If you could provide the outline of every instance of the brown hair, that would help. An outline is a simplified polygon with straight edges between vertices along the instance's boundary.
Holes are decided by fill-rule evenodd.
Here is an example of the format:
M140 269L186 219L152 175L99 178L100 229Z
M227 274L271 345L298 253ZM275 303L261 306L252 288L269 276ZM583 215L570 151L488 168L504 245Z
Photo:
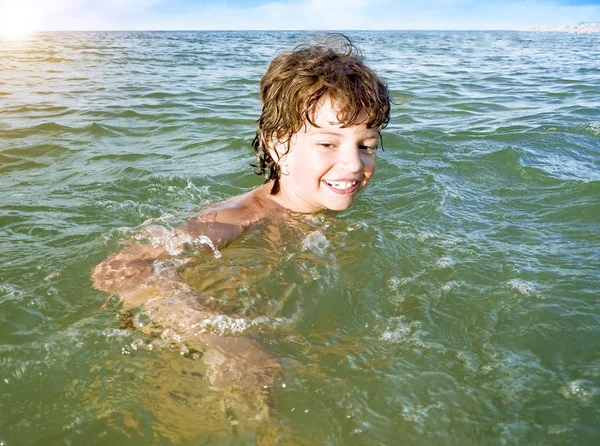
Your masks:
M338 118L344 127L364 123L367 127L381 129L389 122L391 102L387 86L373 71L364 64L361 52L347 37L341 34L330 34L324 41L313 44L301 44L290 52L285 52L277 56L271 63L260 82L259 95L263 106L261 115L257 122L256 135L252 143L258 162L252 165L256 173L267 177L265 182L276 180L270 194L278 193L280 172L277 160L272 157L268 146L269 142L278 141L287 145L287 154L291 137L305 126L307 122L316 126L312 119L315 107L326 97L334 101L338 109Z

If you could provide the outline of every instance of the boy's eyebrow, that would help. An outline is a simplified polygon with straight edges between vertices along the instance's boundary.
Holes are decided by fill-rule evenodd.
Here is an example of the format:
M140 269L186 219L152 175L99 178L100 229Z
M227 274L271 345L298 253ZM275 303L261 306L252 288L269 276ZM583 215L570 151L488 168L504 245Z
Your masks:
M328 130L324 130L321 128L317 128L311 131L307 134L313 135L322 134L336 136L342 136L342 134L337 132ZM376 133L371 136L370 136L365 139L377 139L380 135Z
M332 131L324 130L320 129L316 129L316 130L310 132L310 134L325 134L337 136L341 136L341 133L336 132Z

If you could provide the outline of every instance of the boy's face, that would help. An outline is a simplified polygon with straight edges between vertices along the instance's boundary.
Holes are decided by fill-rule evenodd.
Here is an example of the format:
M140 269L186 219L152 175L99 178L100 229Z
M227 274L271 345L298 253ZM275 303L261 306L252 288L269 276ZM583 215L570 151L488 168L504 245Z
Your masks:
M319 127L306 123L305 128L291 137L289 153L281 158L282 173L280 177L281 190L276 197L283 206L290 208L294 211L308 213L326 209L339 211L349 208L356 196L371 178L375 170L376 151L379 139L379 132L375 129L368 129L364 123L342 128L338 120L335 103L326 98L315 109L313 120ZM285 149L281 145L279 150Z

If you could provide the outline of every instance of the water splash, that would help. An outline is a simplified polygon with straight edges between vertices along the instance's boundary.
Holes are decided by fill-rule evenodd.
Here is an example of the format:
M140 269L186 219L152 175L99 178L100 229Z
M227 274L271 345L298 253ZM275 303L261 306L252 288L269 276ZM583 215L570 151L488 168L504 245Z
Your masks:
M222 257L222 255L213 242L208 236L202 235L193 240L192 243L196 246L198 247L207 246L211 249L214 255L214 257L218 259Z
M327 239L323 233L317 230L310 233L305 238L302 243L302 250L305 251L309 250L315 254L320 255L325 255L331 246L331 243Z
M520 279L512 279L506 283L505 288L509 290L514 291L526 296L531 296L534 291L534 285L528 282L524 281Z
M178 255L182 253L186 243L189 243L192 239L190 235L185 233L176 231L160 225L148 225L143 227L141 232L134 236L134 239L140 241L145 241L151 244L154 248L163 249L173 256Z

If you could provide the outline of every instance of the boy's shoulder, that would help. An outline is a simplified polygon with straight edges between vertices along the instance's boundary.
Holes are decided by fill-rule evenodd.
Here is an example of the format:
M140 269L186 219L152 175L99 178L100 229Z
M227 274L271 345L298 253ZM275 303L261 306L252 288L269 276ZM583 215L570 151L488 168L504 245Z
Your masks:
M180 229L193 236L207 235L216 245L222 246L238 236L251 226L265 219L280 216L283 208L268 197L268 184L246 193L215 204L189 219Z

